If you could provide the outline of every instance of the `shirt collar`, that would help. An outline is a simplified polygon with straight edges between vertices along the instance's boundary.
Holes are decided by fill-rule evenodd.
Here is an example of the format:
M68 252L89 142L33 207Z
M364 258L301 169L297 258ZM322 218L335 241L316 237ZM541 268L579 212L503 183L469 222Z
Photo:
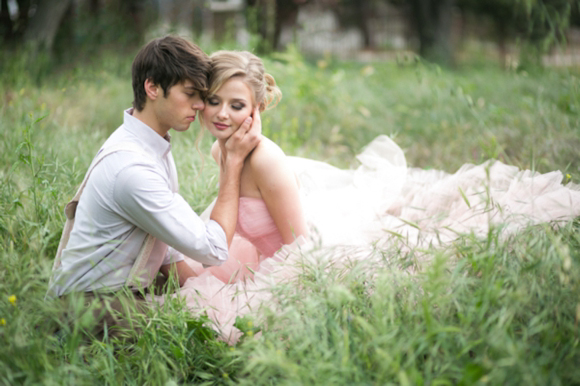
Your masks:
M124 111L124 125L126 130L133 135L143 144L149 148L159 157L164 157L171 149L170 139L171 137L168 133L165 138L161 136L146 124L133 116L133 108L130 108Z

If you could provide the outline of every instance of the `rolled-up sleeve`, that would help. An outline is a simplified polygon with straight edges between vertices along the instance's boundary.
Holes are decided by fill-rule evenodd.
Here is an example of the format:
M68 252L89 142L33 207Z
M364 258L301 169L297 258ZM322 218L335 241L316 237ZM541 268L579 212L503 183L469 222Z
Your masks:
M117 176L114 187L113 196L120 212L126 216L126 220L162 241L179 252L205 265L219 265L228 259L228 247L226 235L222 227L216 222L211 220L206 224L193 210L180 194L170 191L168 182L156 166L143 163L128 166L122 169Z
M167 265L172 263L176 263L184 260L183 254L171 247L168 247L162 265Z

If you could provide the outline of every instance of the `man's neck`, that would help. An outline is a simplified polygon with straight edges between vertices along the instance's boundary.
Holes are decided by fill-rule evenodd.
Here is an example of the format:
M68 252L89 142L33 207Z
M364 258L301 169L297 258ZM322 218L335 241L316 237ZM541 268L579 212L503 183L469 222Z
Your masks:
M144 108L143 110L139 111L137 109L133 109L132 116L138 119L152 129L163 138L166 138L168 133L169 129L163 129L159 123L155 114L151 109Z

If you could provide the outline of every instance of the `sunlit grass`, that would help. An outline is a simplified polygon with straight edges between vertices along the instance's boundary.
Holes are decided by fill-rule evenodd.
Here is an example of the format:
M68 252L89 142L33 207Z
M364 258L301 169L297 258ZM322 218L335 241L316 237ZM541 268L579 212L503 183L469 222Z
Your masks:
M40 383L49 384L239 383L254 384L473 384L579 384L580 241L578 221L557 229L543 224L503 239L495 228L483 240L466 234L447 248L409 251L388 243L376 250L371 260L346 267L317 264L306 265L296 282L275 287L275 306L258 320L262 334L232 348L217 340L202 318L192 318L176 299L141 323L145 332L132 343L110 339L103 342L88 339L80 330L92 320L80 318L71 327L65 322L61 303L43 299L64 219L62 208L72 195L100 145L122 121L122 111L132 103L127 58L114 57L100 66L60 69L39 80L26 77L17 60L11 82L0 83L0 210L0 384ZM454 171L465 162L478 163L493 157L520 167L545 171L560 169L575 183L580 177L580 119L579 78L572 72L547 70L535 73L504 71L488 66L451 72L422 64L324 62L307 62L292 50L266 59L266 67L276 78L285 96L277 108L263 114L264 133L280 144L287 153L325 160L342 167L353 165L355 154L377 134L390 134L404 148L410 166ZM189 132L173 135L173 148L180 177L180 191L196 211L202 211L217 192L216 168L209 155L210 137L204 135L199 152L194 147L199 128L196 123Z

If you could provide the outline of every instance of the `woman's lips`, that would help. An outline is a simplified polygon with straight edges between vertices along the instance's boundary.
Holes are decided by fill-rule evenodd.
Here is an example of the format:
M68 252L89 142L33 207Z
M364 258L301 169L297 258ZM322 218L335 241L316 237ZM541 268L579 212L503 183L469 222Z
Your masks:
M224 130L228 128L230 126L222 123L214 123L214 126L219 130Z

